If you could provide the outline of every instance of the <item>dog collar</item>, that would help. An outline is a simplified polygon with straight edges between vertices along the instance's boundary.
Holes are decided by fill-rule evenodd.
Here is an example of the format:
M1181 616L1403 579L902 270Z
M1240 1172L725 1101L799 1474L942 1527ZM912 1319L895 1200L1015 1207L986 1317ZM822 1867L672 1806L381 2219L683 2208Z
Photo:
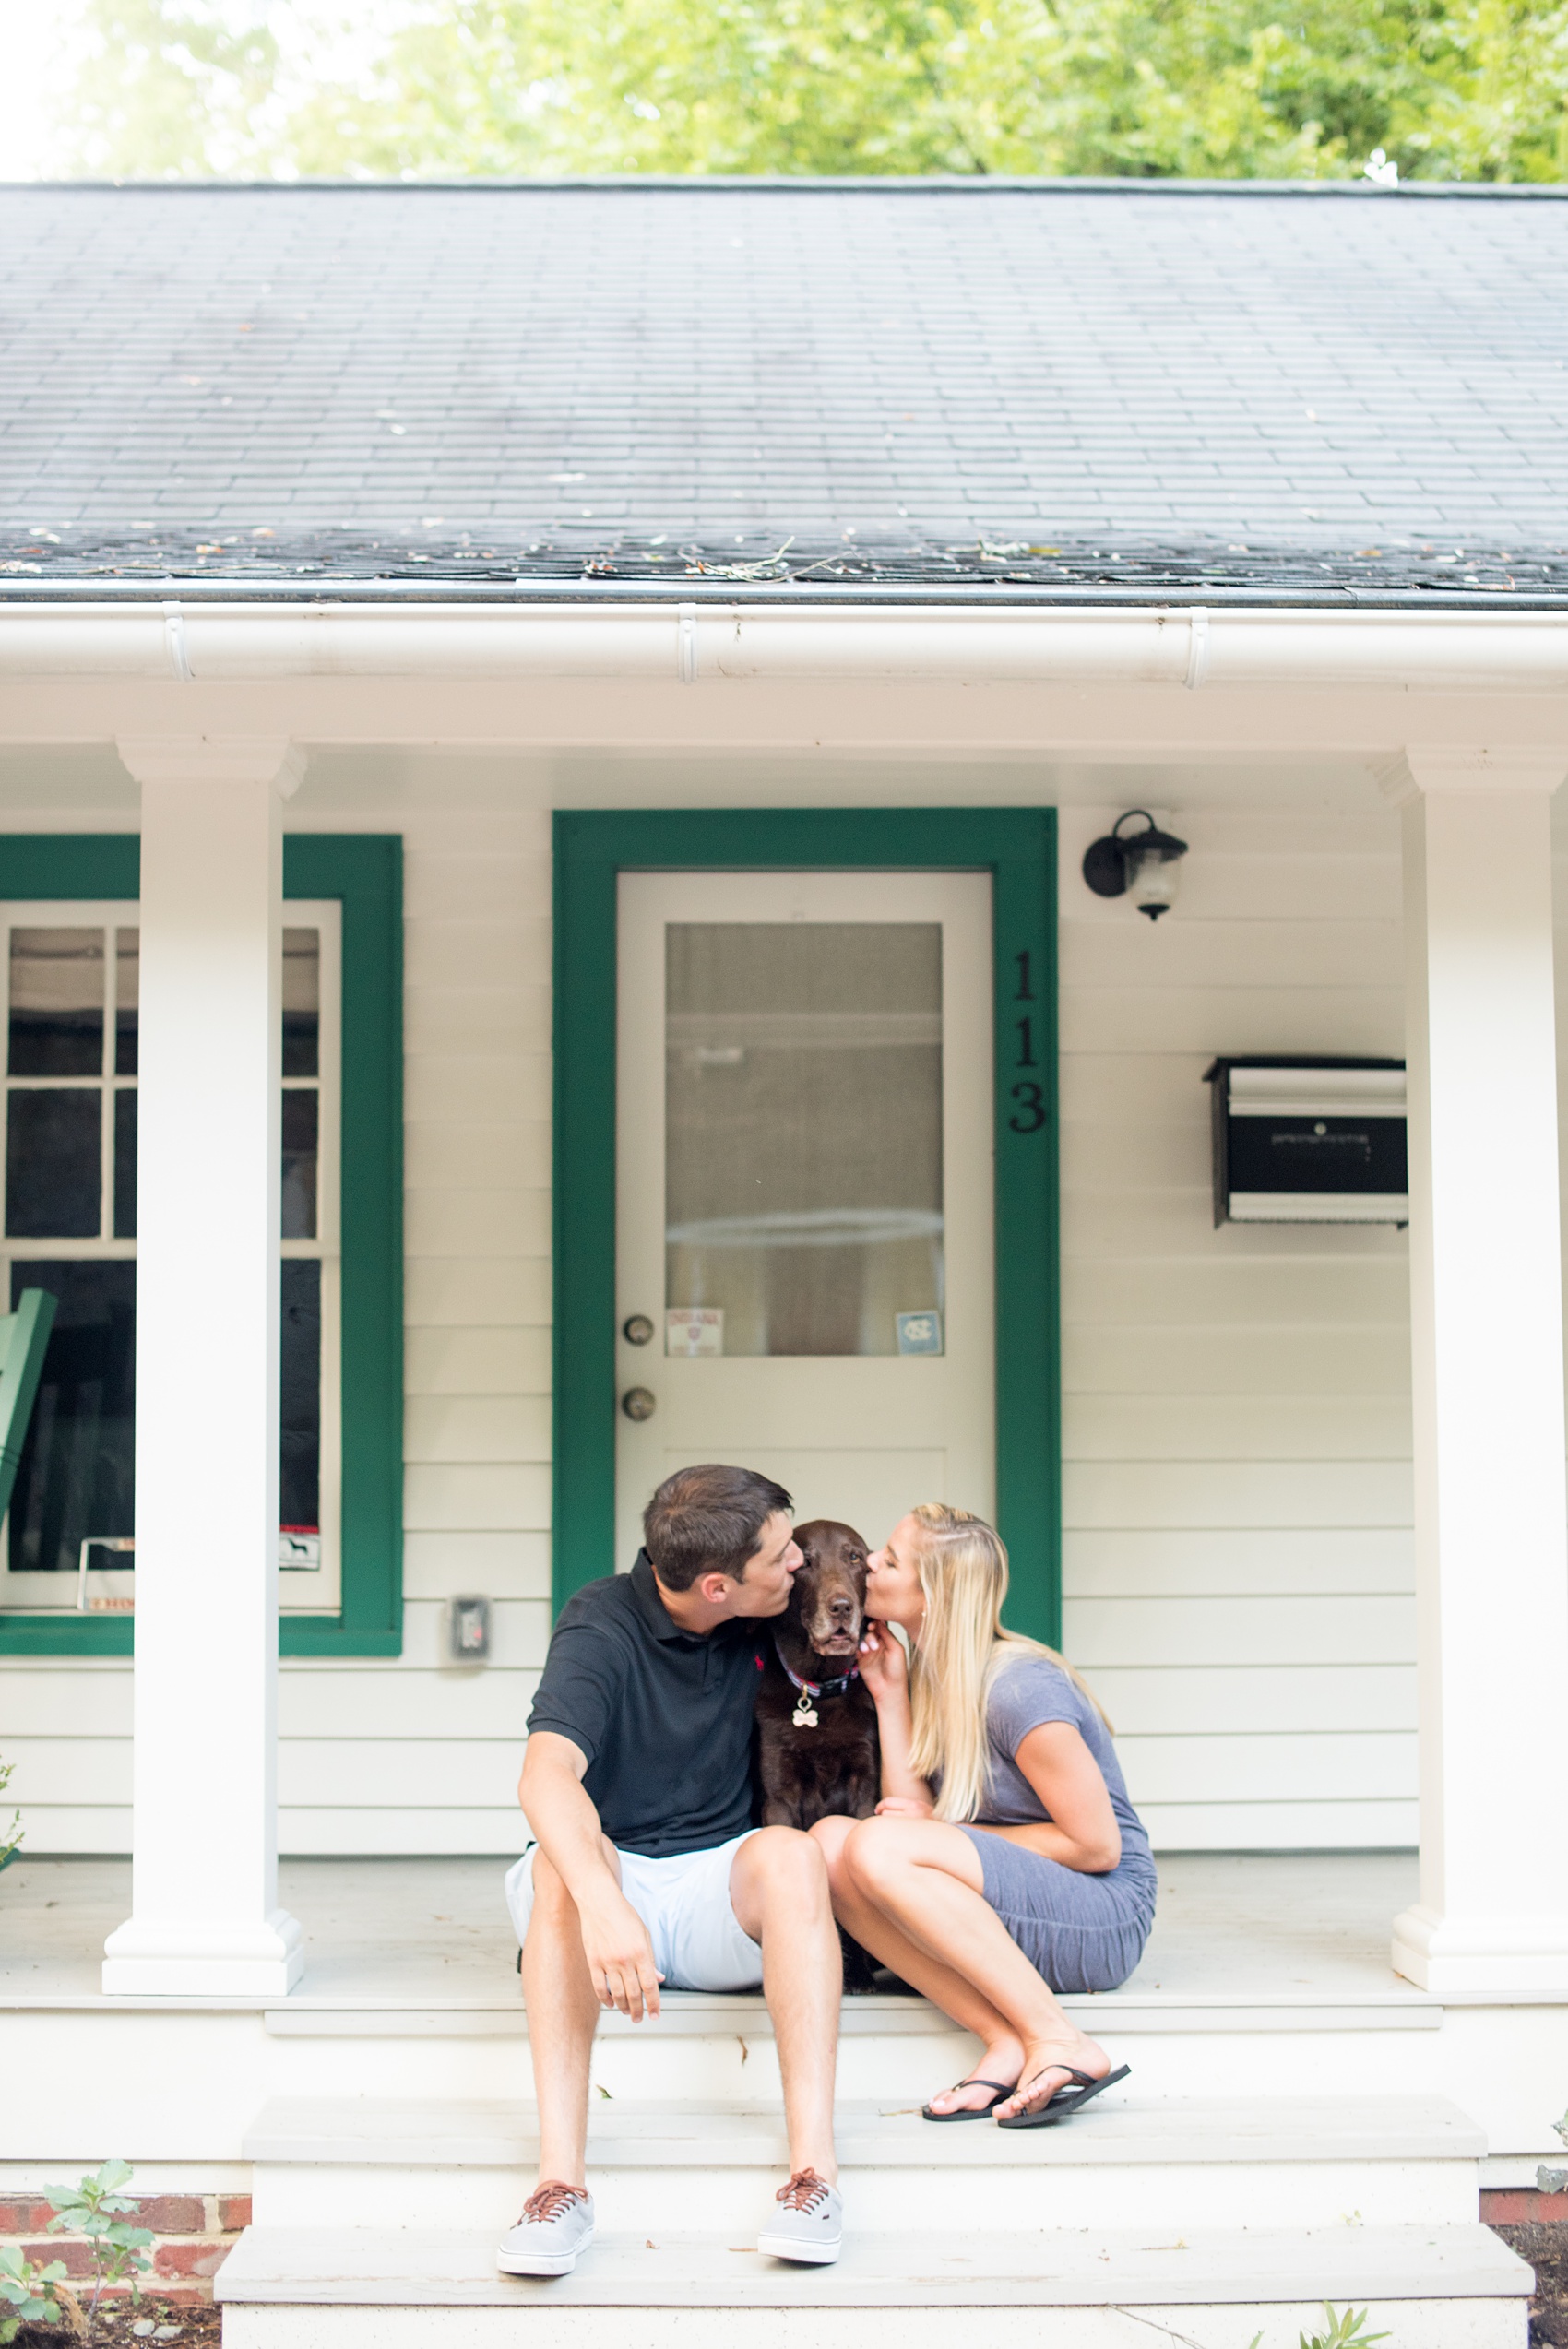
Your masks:
M797 1675L784 1659L775 1637L773 1643L776 1655L788 1679L799 1692L808 1697L842 1694L860 1676L860 1668L857 1663L844 1675L816 1684Z

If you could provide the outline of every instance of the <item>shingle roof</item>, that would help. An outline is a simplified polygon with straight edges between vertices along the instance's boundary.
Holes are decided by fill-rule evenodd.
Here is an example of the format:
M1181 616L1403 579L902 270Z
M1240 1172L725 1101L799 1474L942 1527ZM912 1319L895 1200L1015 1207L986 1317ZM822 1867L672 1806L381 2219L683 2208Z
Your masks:
M454 187L11 186L0 194L0 556L16 582L75 573L461 577L685 575L692 563L751 564L792 541L775 572L850 576L879 557L889 578L1168 579L1568 586L1568 201L1520 194L1067 184L694 184Z

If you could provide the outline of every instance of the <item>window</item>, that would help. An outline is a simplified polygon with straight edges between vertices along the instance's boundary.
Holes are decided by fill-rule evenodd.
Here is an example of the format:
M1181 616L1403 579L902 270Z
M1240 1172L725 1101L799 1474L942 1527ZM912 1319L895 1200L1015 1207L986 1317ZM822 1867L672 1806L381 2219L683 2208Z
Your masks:
M29 1287L42 1287L56 1298L56 1316L0 1551L0 1606L99 1612L127 1607L133 1589L134 1484L138 937L134 903L0 904L0 1034L4 1034L4 1198L0 1231L9 1306ZM281 1154L280 1542L284 1609L337 1614L340 1594L339 1167L340 912L336 902L290 902L283 939Z
M284 963L281 1519L295 1530L296 1561L282 1581L284 1655L392 1656L401 1652L402 1356L401 839L394 835L288 835L283 849L284 923L291 937ZM18 1223L36 1206L38 1153L23 1147L29 1119L54 1154L55 1194L40 1211L48 1228L11 1229L9 1197L0 1202L0 1271L11 1293L53 1268L56 1296L71 1291L71 1319L57 1318L49 1360L64 1366L47 1438L54 1465L13 1498L13 1518L31 1527L31 1550L0 1532L0 1655L130 1655L134 1624L126 1612L60 1605L62 1549L72 1568L71 1525L98 1536L129 1517L135 1311L134 1064L136 953L120 955L121 931L136 940L140 848L135 835L0 834L0 1180L7 1180L10 1120L18 1120ZM57 956L23 945L14 990L8 948L16 932L91 931ZM115 1596L132 1559L101 1547L90 1554L91 1595ZM77 1103L13 1104L15 1095L73 1095ZM9 1013L14 991L18 1022L18 1063L11 1067ZM320 1564L311 1560L311 1525L319 1531ZM96 1181L85 1137L97 1133ZM34 1442L45 1442L41 1394Z

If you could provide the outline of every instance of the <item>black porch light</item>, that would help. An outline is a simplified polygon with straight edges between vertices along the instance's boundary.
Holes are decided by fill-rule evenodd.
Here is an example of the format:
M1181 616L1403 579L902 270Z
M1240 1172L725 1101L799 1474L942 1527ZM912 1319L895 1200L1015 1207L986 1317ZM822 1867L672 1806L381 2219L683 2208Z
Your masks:
M1130 894L1137 909L1155 921L1173 904L1176 893L1178 862L1188 851L1188 844L1159 829L1149 812L1135 808L1120 816L1111 834L1094 841L1085 854L1082 870L1087 885L1099 896L1109 897ZM1146 828L1123 838L1123 826L1139 818Z

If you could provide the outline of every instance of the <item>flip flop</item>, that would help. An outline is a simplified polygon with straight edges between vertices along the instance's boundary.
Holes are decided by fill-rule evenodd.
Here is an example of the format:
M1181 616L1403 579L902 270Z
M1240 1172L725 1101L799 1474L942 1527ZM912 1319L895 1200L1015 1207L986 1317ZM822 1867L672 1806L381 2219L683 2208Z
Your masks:
M1076 2090L1059 2089L1039 2107L997 2121L1000 2129L1029 2129L1055 2125L1075 2112L1103 2090L1127 2077L1131 2067L1123 2064L1098 2081L1070 2067L1060 2065L1041 2068L1066 2070L1070 2080L1080 2083Z
M997 2092L985 2106L976 2108L960 2109L939 2113L929 2105L922 2106L921 2115L926 2120L939 2124L951 2122L976 2121L989 2118L997 2105L1016 2092L1016 2083L1006 2085L980 2077L972 2077L957 2083L947 2093L954 2094L959 2089L971 2085L980 2085L993 2089Z

